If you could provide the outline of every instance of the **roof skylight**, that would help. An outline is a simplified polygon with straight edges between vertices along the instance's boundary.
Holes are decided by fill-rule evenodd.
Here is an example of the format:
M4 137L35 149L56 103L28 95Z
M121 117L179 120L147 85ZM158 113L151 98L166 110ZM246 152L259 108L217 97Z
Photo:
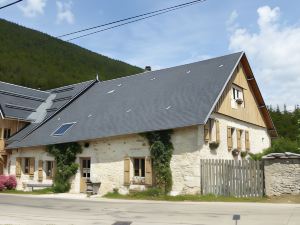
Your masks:
M70 123L66 123L62 124L58 129L57 127L57 130L52 133L52 136L61 136L65 134L76 122L72 122Z
M218 66L220 67L219 68L223 67L223 64L222 64Z

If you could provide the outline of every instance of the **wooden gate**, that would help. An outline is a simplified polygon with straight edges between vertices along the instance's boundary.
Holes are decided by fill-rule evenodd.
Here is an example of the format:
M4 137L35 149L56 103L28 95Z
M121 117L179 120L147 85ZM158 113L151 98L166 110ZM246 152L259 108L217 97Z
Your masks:
M212 194L225 196L246 197L256 197L263 196L264 192L263 173L262 161L244 160L236 160L200 159L201 171L201 192L203 195L208 194Z

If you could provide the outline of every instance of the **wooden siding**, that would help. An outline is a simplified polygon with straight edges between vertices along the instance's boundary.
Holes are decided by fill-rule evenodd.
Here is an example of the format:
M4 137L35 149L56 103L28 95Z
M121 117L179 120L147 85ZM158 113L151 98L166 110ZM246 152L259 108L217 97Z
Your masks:
M225 90L215 108L215 112L225 115L247 122L263 127L267 127L266 126L264 119L259 109L252 90L248 82L242 65L240 63L235 72L235 74L230 81L225 89ZM236 85L243 89L244 105L237 108L232 108L231 102L232 96L232 85Z
M11 135L15 134L15 133L21 129L27 124L26 122L14 120L0 119L0 150L0 154L5 154L4 147L5 149L5 141L3 137L4 133L4 128L10 128L11 130Z

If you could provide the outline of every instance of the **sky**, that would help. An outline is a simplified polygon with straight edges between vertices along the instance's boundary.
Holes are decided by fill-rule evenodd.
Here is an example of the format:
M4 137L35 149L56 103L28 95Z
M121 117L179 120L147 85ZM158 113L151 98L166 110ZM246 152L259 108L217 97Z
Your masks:
M206 0L205 2L142 21L111 30L72 41L73 43L90 50L143 68L147 65L151 66L153 70L179 65L240 51L245 51L267 105L281 105L286 104L288 109L293 109L295 105L300 104L300 19L299 15L300 1L294 0L253 0L249 1L235 0ZM0 10L0 18L55 36L147 12L187 2L190 0L91 0L87 1L79 0L26 0L22 2L4 9ZM14 1L12 0L0 0L0 6Z

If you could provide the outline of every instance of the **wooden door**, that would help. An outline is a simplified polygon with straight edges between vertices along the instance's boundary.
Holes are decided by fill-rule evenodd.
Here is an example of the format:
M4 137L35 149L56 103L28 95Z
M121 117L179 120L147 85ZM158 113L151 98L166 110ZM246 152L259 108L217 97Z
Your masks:
M86 182L89 178L90 180L90 172L91 162L90 158L81 158L80 167L81 172L80 183L80 191L81 193L86 191Z

